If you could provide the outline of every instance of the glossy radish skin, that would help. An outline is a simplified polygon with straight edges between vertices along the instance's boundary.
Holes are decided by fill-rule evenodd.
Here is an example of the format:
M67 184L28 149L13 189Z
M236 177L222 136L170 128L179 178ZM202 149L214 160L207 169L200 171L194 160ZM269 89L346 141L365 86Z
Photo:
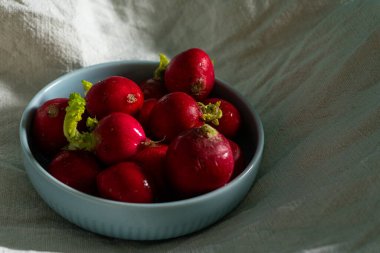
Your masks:
M63 125L65 114L66 114L65 109L68 104L68 98L56 98L47 101L38 108L35 114L33 121L33 140L36 144L39 150L44 154L49 156L54 154L57 152L68 143L64 135L63 129Z
M213 64L207 53L198 48L192 48L177 55L171 60L166 68L164 75L164 84L169 92L180 91L185 92L194 97L197 101L205 99L210 93L214 87L215 77Z
M139 149L135 155L133 156L133 160L141 166L144 173L148 178L151 185L154 190L154 197L157 202L166 198L167 191L167 181L165 167L166 169L166 156L168 145L162 143L158 143L153 141L144 141L139 147Z
M96 158L92 153L84 151L70 151L66 150L58 153L53 159L49 165L47 171L54 177L63 183L75 189L88 194L96 194L97 190L96 183L96 178L98 174L101 170L100 164Z
M119 76L111 76L93 85L86 94L86 107L88 112L91 117L95 117L99 120L112 112L122 112L128 114L135 115L142 106L144 98L143 94L139 86L133 81L127 78Z
M210 122L208 123L215 128L221 133L227 137L231 138L235 137L239 130L241 125L241 116L239 112L235 106L231 103L225 100L218 98L208 98L202 103L206 104L210 103L214 104L219 101L220 101L220 105L219 107L222 112L222 117L218 120L219 124L217 125L214 124Z
M145 133L140 123L132 116L124 113L116 112L117 113L112 113L100 120L93 133L96 144L95 145L95 152L101 161L107 164L115 164L129 158L135 154L140 143L146 140Z
M203 123L201 119L201 111L195 100L189 95L183 92L174 92L166 95L160 99L154 107L151 113L149 121L149 126L154 136L159 140L164 139L169 142L181 132L188 129L195 127L201 126Z
M231 148L226 138L216 130L206 124L201 127L189 129L178 136L173 140L169 146L167 153L167 171L169 179L172 184L174 189L185 196L194 196L214 190L225 185L230 179L233 172L234 164L234 160Z
M133 162L121 162L103 170L97 177L97 182L98 190L101 196L108 199L125 202L136 203L151 203L153 199L152 191L149 183L140 166Z
M167 91L162 81L161 80L157 80L153 78L146 80L140 84L140 87L144 95L144 99L149 99L153 98L155 99L159 99L166 94L167 94Z

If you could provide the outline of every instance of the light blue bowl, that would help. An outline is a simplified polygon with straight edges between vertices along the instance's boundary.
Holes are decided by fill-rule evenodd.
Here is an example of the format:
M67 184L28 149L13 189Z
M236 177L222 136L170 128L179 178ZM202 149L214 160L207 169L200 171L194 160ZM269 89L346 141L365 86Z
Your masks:
M241 112L244 124L242 139L243 143L242 147L248 158L247 167L241 174L225 186L216 190L203 195L184 200L163 203L145 204L124 203L104 199L88 195L78 191L62 183L51 176L44 168L47 162L42 159L31 143L30 136L31 122L36 109L46 100L58 97L68 97L71 92L82 92L81 79L96 82L112 75L119 75L127 77L139 83L143 80L151 77L154 70L158 63L143 61L120 61L95 65L80 69L67 74L53 81L35 95L23 112L19 130L24 165L31 182L39 194L50 207L69 221L87 230L103 235L116 238L139 240L155 240L172 238L192 233L208 226L218 221L239 204L251 188L257 173L263 152L264 142L264 134L262 125L259 117L249 105L246 100L229 86L220 80L216 80L215 94L232 102Z

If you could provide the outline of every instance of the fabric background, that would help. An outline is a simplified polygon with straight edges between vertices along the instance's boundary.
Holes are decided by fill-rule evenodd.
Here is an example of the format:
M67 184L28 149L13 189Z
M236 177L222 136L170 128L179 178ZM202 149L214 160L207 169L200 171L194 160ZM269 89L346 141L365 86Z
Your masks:
M310 0L289 1L261 0L219 1L215 0L106 1L98 0L60 1L0 0L0 252L38 251L59 252L340 252L380 252L380 2L375 0L352 1ZM52 211L35 192L23 169L18 133L18 126L23 109L37 91L61 75L81 67L108 61L130 59L158 60L159 51L171 56L191 47L201 47L214 59L217 77L227 81L249 100L262 119L266 136L264 156L257 179L248 196L237 208L220 222L198 233L166 241L144 242L110 239L87 232L71 224Z

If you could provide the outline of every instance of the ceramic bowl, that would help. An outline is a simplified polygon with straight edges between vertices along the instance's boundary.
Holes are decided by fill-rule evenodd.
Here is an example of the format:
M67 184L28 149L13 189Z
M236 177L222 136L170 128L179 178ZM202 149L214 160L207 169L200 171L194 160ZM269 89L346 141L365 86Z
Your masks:
M43 160L37 150L31 143L31 122L36 109L47 100L58 97L68 97L71 92L82 92L81 79L96 82L113 75L119 75L127 77L139 83L145 79L150 78L158 63L146 61L118 61L90 66L69 73L48 84L34 96L24 110L20 124L19 131L24 166L28 176L34 187L43 200L55 211L69 221L84 229L109 237L136 240L157 240L177 237L201 230L219 221L239 204L248 193L254 182L262 156L264 143L264 134L262 124L258 115L251 107L247 101L226 83L217 79L213 93L232 102L240 110L243 121L243 127L241 136L242 148L247 158L246 168L242 173L225 186L211 192L192 198L170 202L147 204L124 203L100 198L80 192L62 183L54 178L45 170L47 162Z

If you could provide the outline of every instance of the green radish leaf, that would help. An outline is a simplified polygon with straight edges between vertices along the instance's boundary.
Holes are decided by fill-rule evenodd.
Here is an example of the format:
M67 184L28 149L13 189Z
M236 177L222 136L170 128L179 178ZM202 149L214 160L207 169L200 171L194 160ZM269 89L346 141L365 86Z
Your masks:
M64 134L69 143L68 148L70 150L85 150L90 151L94 150L95 146L95 138L92 132L79 132L77 128L78 127L78 123L82 120L82 116L85 110L86 103L84 98L78 93L71 93L69 99L68 105L66 108L66 114L64 120L63 126Z

